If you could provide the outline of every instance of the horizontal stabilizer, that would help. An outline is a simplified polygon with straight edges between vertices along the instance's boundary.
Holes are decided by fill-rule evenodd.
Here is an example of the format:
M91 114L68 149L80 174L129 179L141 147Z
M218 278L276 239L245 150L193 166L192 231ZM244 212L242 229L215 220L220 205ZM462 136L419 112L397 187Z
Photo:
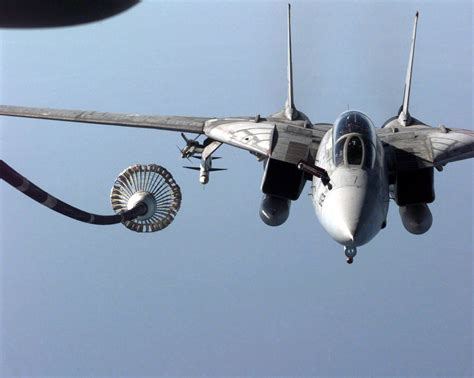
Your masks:
M184 140L187 144L188 143L190 139L189 140L183 132L181 132L181 136Z
M214 171L223 171L228 169L226 168L211 168L207 171L211 172ZM184 166L182 167L187 169L200 171L201 168L199 167Z
M202 158L202 156L198 155L192 155L191 157L195 159L201 160ZM211 156L211 159L214 160L220 159L223 157L215 157Z

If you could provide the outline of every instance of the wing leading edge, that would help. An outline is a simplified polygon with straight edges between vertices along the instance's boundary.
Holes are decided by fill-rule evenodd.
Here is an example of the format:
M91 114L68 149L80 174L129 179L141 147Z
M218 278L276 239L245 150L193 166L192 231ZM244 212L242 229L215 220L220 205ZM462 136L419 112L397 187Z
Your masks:
M247 117L233 118L217 118L145 115L75 110L24 107L0 105L0 115L29 118L96 124L127 127L157 129L190 133L203 134L214 140L240 148L263 157L268 157L277 143L276 137L281 141L297 132L299 141L317 149L324 134L332 125L328 124L317 125L307 129L305 121L291 121L286 119L276 118ZM279 159L287 160L286 154Z
M204 123L211 118L195 117L165 116L151 116L135 114L99 112L93 111L71 110L10 106L0 105L0 115L51 120L98 124L116 126L143 128L159 129L200 134L203 133Z

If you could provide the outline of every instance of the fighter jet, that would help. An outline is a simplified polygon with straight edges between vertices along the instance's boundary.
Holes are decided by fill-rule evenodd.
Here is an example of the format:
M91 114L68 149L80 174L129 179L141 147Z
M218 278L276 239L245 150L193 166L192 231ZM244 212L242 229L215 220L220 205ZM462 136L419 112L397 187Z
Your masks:
M40 0L2 0L0 3L0 28L34 28L57 27L77 25L105 19L111 17L128 9L137 4L141 0Z
M292 202L299 198L307 180L312 182L311 195L316 214L323 227L334 240L343 246L348 263L352 263L358 248L373 239L387 224L387 216L390 199L394 200L399 209L403 224L409 233L422 234L431 229L432 217L428 204L434 201L434 169L441 171L448 163L474 157L474 131L445 127L430 127L410 114L409 105L418 19L419 15L415 15L410 53L402 103L397 115L387 120L380 128L376 128L368 116L358 110L348 110L339 115L334 123L314 123L294 105L290 8L288 4L288 56L287 69L288 91L285 106L281 111L267 116L217 118L172 116L161 116L8 106L0 106L0 115L166 130L202 135L207 138L203 144L186 139L186 148L180 150L183 157L198 156L200 160L200 183L208 183L213 153L224 143L248 151L265 164L261 187L263 194L260 211L261 221L270 226L279 226L287 220Z

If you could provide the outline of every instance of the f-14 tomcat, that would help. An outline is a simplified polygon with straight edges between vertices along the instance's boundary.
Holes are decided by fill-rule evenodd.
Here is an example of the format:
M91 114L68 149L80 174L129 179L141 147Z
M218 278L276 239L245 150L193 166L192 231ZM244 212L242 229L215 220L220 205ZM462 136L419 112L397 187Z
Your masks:
M284 110L266 117L226 118L203 118L172 116L147 116L131 114L0 106L1 115L146 128L160 129L205 135L204 143L185 138L187 145L181 151L183 157L196 157L200 159L200 183L208 183L214 152L224 143L246 150L255 155L265 165L261 186L263 197L259 216L268 226L279 226L288 219L291 202L299 198L307 180L312 181L311 194L316 213L322 225L332 238L343 246L348 263L352 263L359 247L369 242L386 225L389 200L393 199L399 207L403 224L410 233L423 234L431 228L432 216L427 205L435 200L433 177L435 168L440 172L447 163L474 157L474 133L468 130L452 129L444 126L430 127L409 114L409 104L418 15L415 18L403 99L398 115L386 121L381 128L376 129L370 119L363 113L355 110L344 111L333 124L314 123L302 112L296 109L293 99L290 6L288 6L288 92Z

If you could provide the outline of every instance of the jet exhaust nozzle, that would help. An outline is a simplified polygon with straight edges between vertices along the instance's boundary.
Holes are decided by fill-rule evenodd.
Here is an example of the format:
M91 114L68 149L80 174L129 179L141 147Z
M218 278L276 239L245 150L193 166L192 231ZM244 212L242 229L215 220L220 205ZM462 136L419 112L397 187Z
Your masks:
M404 206L400 206L399 210L402 222L406 230L411 233L417 235L423 234L427 232L432 226L433 220L432 214L427 204L423 203L421 204L417 204Z
M288 219L291 205L291 200L279 197L268 195L264 195L262 201L260 211L259 210L260 217L264 223L270 226L279 226L285 222Z

